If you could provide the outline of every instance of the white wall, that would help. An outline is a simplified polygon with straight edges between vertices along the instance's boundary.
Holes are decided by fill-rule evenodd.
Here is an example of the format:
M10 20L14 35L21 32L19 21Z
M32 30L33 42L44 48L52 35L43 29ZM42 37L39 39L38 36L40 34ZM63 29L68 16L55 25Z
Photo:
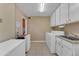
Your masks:
M2 19L2 22L0 22L0 41L3 41L8 39L16 37L15 36L15 4L11 4L10 2L10 4L6 3L2 4L4 3L0 4L0 19Z

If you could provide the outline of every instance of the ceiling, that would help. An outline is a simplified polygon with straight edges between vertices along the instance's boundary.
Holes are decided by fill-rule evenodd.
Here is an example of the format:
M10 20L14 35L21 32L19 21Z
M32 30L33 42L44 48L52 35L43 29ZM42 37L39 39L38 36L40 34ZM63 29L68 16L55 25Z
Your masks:
M46 3L45 6L45 10L46 11L42 12L39 11L40 3L16 3L16 7L17 7L27 16L51 16L51 15L54 11L59 5L59 3Z

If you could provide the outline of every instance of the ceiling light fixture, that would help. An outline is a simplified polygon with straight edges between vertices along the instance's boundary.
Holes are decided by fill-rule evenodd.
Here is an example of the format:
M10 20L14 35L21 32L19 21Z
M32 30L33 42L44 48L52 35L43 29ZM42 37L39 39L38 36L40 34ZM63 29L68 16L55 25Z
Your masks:
M45 3L41 3L40 6L40 12L43 12L45 7Z

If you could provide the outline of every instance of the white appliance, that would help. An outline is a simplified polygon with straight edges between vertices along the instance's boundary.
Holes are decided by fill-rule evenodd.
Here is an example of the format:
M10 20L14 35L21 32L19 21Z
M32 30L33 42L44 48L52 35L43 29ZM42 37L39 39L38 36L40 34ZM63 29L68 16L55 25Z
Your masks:
M56 43L55 45L56 37L58 35L64 35L64 31L54 31L50 32L46 32L46 43L51 54L52 53L56 53L55 49L56 50L55 48L56 46L55 47Z
M32 35L29 34L25 36L25 46L26 52L28 52L30 48L31 44L30 36Z

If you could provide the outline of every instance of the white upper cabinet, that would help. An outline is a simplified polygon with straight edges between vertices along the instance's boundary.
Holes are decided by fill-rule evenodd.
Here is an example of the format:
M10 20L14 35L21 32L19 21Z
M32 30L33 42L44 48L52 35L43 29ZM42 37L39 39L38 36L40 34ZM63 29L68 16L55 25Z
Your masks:
M70 3L69 6L69 21L70 23L79 21L79 3Z
M68 23L68 19L69 13L68 14L69 10L68 5L67 3L64 3L60 4L60 5L55 11L51 17L51 26L55 26L59 25L66 24Z
M56 24L56 12L54 12L51 17L50 22L50 24L51 26L55 26Z
M51 26L55 26L65 24L76 22L78 22L79 20L79 3L69 3L71 4L65 3L61 3L61 4L55 11L52 15L51 18Z
M56 13L56 25L60 25L60 8L61 7L57 8Z
M68 22L68 4L66 3L62 3L60 7L60 17L61 21L60 19L60 24L67 24Z

